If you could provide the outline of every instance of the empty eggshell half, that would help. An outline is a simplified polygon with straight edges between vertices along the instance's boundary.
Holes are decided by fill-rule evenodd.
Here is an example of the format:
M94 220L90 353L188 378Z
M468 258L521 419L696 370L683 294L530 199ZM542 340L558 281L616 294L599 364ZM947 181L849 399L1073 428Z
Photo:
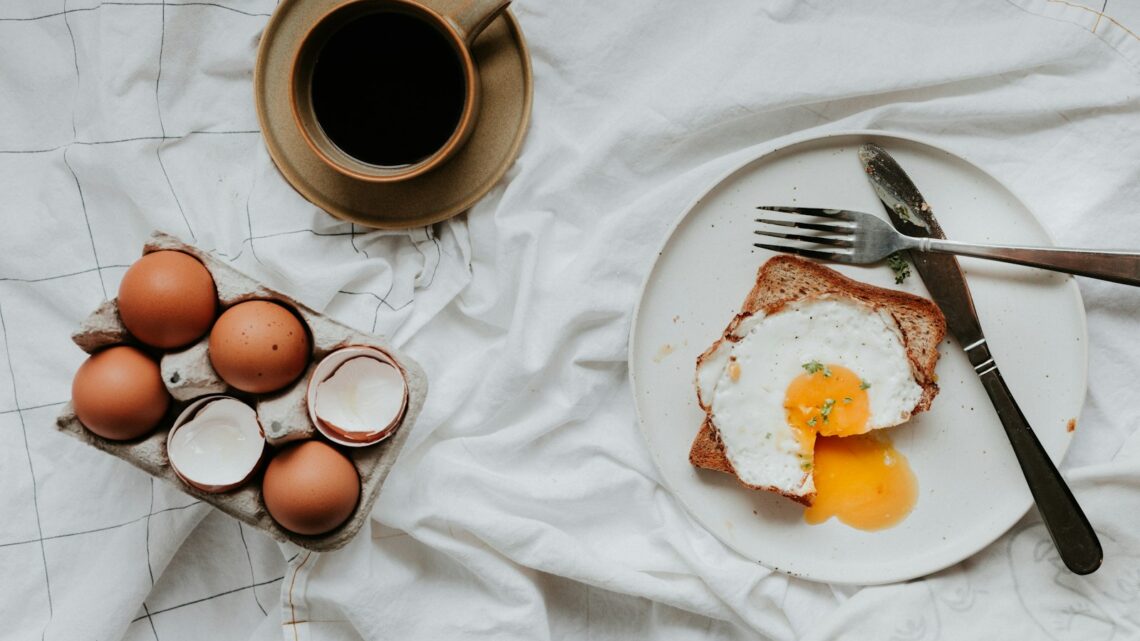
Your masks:
M203 491L215 493L237 488L251 478L261 462L265 448L265 438L254 409L240 400L228 396L216 395L202 398L190 404L178 417L167 437L167 453L172 469L186 483Z
M330 440L341 445L356 447L374 444L390 436L399 426L406 412L408 400L408 391L405 376L399 365L386 352L370 347L346 347L331 353L318 364L309 381L307 396L310 418L319 431Z

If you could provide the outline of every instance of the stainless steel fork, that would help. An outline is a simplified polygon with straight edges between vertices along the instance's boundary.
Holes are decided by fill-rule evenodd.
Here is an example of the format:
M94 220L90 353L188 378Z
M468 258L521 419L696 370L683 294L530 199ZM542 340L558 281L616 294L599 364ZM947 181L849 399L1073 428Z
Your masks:
M1096 250L977 244L931 238L919 238L901 234L888 222L870 213L840 209L778 206L761 206L756 209L797 215L797 218L758 217L755 222L778 228L795 228L816 233L787 233L768 228L755 229L754 234L783 239L795 243L753 243L756 247L830 261L857 264L879 261L900 250L946 253L995 260L1085 276L1140 287L1140 253L1114 250Z

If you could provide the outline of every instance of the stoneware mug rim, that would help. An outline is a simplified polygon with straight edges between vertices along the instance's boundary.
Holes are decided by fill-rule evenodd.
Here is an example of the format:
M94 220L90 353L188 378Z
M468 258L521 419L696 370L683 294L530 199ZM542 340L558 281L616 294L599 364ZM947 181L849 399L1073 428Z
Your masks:
M461 148L473 130L480 106L481 93L477 66L470 50L471 43L486 24L509 4L509 0L485 3L491 8L474 23L464 28L461 22L415 0L350 0L332 8L315 21L302 38L293 59L290 78L290 103L295 124L307 146L326 165L349 178L376 183L398 182L419 176L443 164ZM311 95L311 80L316 57L330 36L346 24L365 15L385 12L397 12L414 16L435 29L447 40L463 69L465 82L464 103L460 118L451 135L436 151L421 160L405 165L387 166L368 163L346 153L325 133L313 110Z

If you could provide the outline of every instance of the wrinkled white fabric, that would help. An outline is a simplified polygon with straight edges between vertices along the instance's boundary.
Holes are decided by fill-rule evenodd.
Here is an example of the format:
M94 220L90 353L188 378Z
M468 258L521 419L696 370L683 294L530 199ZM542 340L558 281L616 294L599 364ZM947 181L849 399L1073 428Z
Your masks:
M931 578L866 589L809 583L772 572L733 552L694 522L662 486L636 424L626 365L629 324L640 286L670 225L712 179L783 137L863 128L918 135L965 156L1009 186L1063 245L1140 247L1140 43L1124 21L1062 0L965 1L953 3L657 2L586 3L521 0L514 7L530 45L535 77L533 118L521 155L501 183L466 215L427 229L382 233L339 222L300 198L276 171L260 139L249 86L257 41L275 2L34 2L0 6L0 436L0 637L18 639L691 639L943 639L988 638L1117 639L1140 638L1140 550L1134 506L1140 489L1140 452L1131 402L1140 346L1134 339L1140 290L1081 279L1089 324L1090 392L1064 469L1102 537L1107 558L1102 572L1082 580L1060 570L1038 519L1032 514L985 551ZM345 549L320 555L282 545L129 466L54 431L53 422L83 355L66 337L116 286L154 227L178 234L251 274L360 329L386 334L425 366L431 383L428 402L363 531Z

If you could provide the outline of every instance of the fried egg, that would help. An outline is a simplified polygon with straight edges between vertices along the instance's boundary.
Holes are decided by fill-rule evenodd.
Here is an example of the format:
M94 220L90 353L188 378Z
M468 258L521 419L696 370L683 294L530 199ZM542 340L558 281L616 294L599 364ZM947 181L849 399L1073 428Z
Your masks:
M907 422L924 391L916 380L898 324L889 313L852 298L828 295L791 302L770 314L759 313L740 316L727 336L700 358L697 370L698 399L717 429L726 456L740 480L750 487L775 491L810 506L817 495L816 453L831 475L857 477L860 469L894 471L907 462L885 439L862 438L867 446L854 452L870 463L853 462L857 456L833 456L853 448L825 443L824 439L855 442L852 437ZM844 510L830 500L844 491L844 483L820 483L831 497L808 517L823 520Z
M897 451L882 431L848 437L819 437L815 444L813 474L817 492L811 506L804 511L804 519L809 525L823 523L833 516L852 527L864 530L879 530L894 525L907 516L916 502L918 494L917 480L904 455Z

